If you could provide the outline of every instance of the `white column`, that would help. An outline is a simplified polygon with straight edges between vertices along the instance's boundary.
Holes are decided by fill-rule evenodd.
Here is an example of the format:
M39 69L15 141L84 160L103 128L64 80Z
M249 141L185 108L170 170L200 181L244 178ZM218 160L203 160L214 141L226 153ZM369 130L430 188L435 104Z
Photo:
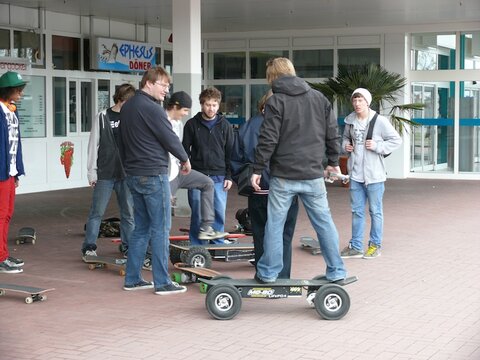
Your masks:
M201 63L201 0L173 0L172 3L173 64L173 91L186 91L192 98L192 103L191 116L200 111L200 105L198 100L198 96L201 91L202 82ZM177 192L177 203L178 207L175 211L175 215L180 216L188 216L190 213L186 193L183 189Z

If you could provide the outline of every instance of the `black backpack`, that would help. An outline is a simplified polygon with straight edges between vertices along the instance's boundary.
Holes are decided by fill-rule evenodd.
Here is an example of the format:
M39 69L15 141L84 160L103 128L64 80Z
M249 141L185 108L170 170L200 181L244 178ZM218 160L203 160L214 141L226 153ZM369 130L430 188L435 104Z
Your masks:
M375 113L375 114L371 121L370 121L366 137L366 140L371 140L372 138L373 130L376 120L378 116L378 113ZM388 157L392 153L388 153L383 155L384 158ZM350 141L351 143L351 138Z

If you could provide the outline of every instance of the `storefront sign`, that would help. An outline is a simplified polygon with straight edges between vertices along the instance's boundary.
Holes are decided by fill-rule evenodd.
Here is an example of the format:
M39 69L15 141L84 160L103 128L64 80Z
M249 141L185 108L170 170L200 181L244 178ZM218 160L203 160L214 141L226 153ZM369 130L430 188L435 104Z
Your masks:
M122 40L106 38L96 38L93 46L92 57L93 63L91 67L95 69L102 70L130 72L142 72L155 65L155 46L144 43Z
M17 105L17 109L19 114L19 119L22 138L46 137L46 120L45 97L45 77L41 76L23 76L23 78L27 83L22 97Z
M29 70L29 63L27 59L15 58L4 57L0 57L0 73L2 73L8 71L14 71L16 72Z

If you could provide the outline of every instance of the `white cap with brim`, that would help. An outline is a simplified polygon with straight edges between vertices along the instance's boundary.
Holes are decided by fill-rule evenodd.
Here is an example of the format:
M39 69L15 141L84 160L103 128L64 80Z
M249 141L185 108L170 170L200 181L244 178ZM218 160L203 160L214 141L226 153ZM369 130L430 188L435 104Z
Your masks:
M368 106L370 106L372 100L372 96L370 92L367 89L363 88L357 88L357 89L353 91L351 98L352 100L355 94L359 94L363 96L367 102Z

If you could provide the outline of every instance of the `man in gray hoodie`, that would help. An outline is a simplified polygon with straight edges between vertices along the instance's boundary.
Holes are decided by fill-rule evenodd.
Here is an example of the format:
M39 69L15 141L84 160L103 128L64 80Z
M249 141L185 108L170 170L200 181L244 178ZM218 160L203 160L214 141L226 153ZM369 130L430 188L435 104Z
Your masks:
M342 144L343 149L350 154L347 166L350 177L350 193L352 212L352 237L347 247L341 251L342 258L361 258L370 259L380 256L380 251L383 235L383 196L385 188L386 174L384 156L401 146L402 140L398 133L388 119L378 114L370 108L372 96L368 89L358 88L352 94L351 98L354 111L345 118L345 125ZM363 249L363 239L365 224L365 207L368 199L371 226L368 247L365 255ZM372 125L371 138L369 138L369 129Z

